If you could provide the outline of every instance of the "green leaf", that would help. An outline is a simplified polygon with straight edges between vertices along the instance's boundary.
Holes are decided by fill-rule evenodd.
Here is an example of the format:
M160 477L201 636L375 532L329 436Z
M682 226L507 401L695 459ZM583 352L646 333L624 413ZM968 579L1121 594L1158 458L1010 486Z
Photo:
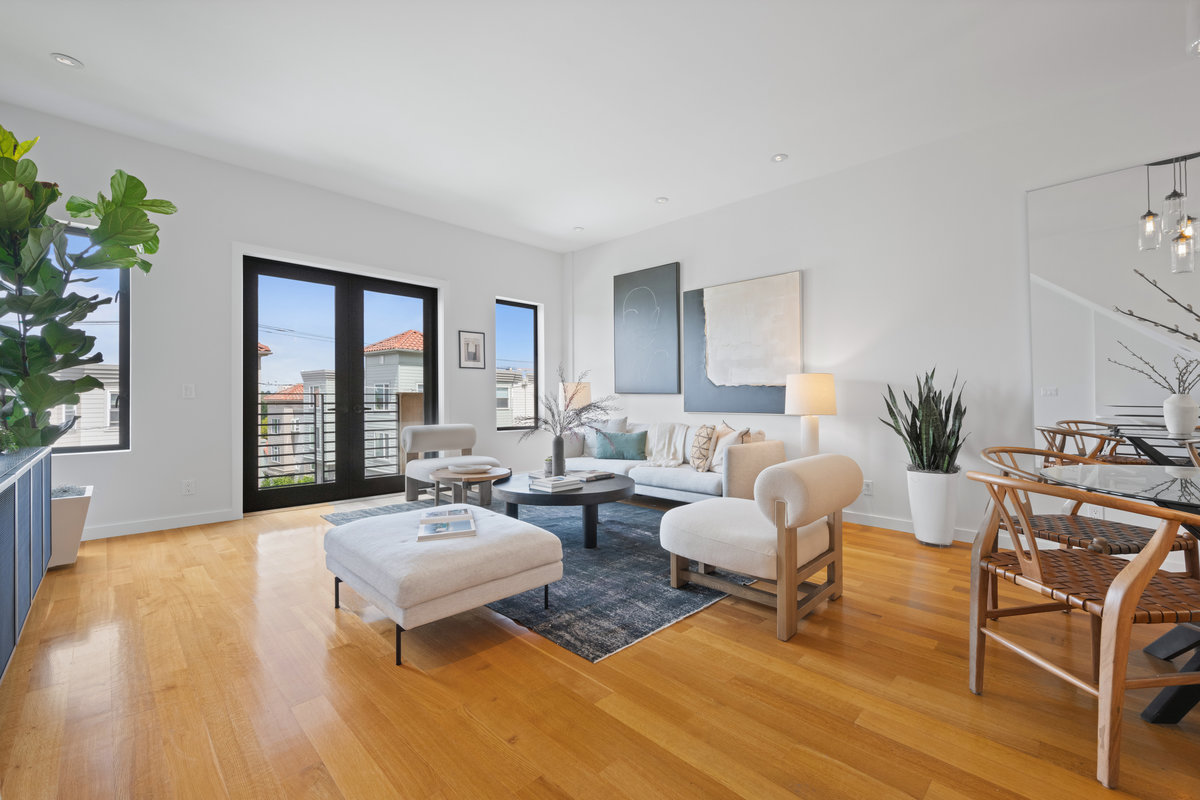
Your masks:
M28 225L33 203L23 186L17 183L11 181L0 184L0 229L20 230Z
M21 382L17 389L21 400L25 403L31 413L37 415L63 403L78 403L78 395L75 388L76 380L60 380L45 374L31 375Z
M22 157L34 147L39 140L40 137L35 137L34 139L21 142L16 148L14 152L14 158L19 159Z
M143 182L118 168L112 177L110 182L113 203L117 206L124 206L135 207L142 201L146 199L147 191Z
M97 228L92 235L92 241L97 244L140 245L157 235L158 227L149 221L147 214L138 208L118 207L106 212Z
M9 338L16 339L20 339L20 334L19 330L13 327L5 325L0 325L0 333Z
M147 199L138 203L137 207L145 211L167 215L176 213L177 207L169 201L158 199Z
M71 196L66 203L66 209L72 218L90 217L94 214L98 206L94 203L78 196Z
M156 235L142 245L142 252L146 254L153 254L158 251L160 242L158 234Z
M15 181L17 173L17 161L7 157L0 157L0 182Z
M57 321L49 321L42 329L41 335L56 354L74 353L85 343L86 335L83 330L73 329Z
M8 130L0 126L0 154L9 157L13 157L18 144L16 137Z
M15 179L20 183L28 185L36 181L38 172L36 164L32 161L28 159L22 159L17 164L15 172Z
M73 268L91 270L132 267L137 256L132 248L121 245L103 245L90 253L75 260Z

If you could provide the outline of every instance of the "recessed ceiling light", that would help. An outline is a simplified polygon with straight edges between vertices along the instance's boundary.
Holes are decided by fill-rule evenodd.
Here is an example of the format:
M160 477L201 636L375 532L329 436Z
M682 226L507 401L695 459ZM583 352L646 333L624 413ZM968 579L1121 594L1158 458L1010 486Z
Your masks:
M772 156L771 160L775 162L781 162L786 161L790 156L786 153L777 153Z
M659 204L665 204L669 202L669 198L664 196L660 196L655 198L655 202Z
M575 226L573 229L574 232L581 232L585 230L584 227L580 226Z
M83 62L71 56L61 53L50 53L51 57L58 63L64 66L75 69L82 69L84 66Z

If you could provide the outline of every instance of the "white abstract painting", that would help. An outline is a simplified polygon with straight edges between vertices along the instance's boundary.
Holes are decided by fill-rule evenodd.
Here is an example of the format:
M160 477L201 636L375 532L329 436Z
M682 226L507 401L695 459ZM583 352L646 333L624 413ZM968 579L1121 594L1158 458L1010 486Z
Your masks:
M789 373L803 373L800 272L797 271L703 289L705 332L705 368L708 379L717 386L783 386Z

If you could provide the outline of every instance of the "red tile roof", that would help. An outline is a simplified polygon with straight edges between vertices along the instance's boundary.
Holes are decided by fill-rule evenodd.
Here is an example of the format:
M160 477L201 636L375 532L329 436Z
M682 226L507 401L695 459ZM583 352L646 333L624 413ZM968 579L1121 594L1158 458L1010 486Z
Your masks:
M367 353L399 350L420 352L424 350L423 333L415 330L408 330L367 346L363 351Z
M304 400L304 386L301 382L285 388L275 393L267 395L263 397L263 402L286 402L291 401L295 402Z
M270 347L262 343L258 343L257 347L259 355L268 355L273 353Z

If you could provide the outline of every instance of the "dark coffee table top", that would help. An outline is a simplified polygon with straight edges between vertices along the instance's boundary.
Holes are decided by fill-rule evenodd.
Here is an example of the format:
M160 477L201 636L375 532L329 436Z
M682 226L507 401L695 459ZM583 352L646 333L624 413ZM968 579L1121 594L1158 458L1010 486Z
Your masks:
M519 473L493 484L493 494L508 503L523 505L566 506L584 506L616 501L633 496L635 483L632 479L619 475L612 478L588 482L584 482L580 488L555 492L546 492L529 489L530 473Z

